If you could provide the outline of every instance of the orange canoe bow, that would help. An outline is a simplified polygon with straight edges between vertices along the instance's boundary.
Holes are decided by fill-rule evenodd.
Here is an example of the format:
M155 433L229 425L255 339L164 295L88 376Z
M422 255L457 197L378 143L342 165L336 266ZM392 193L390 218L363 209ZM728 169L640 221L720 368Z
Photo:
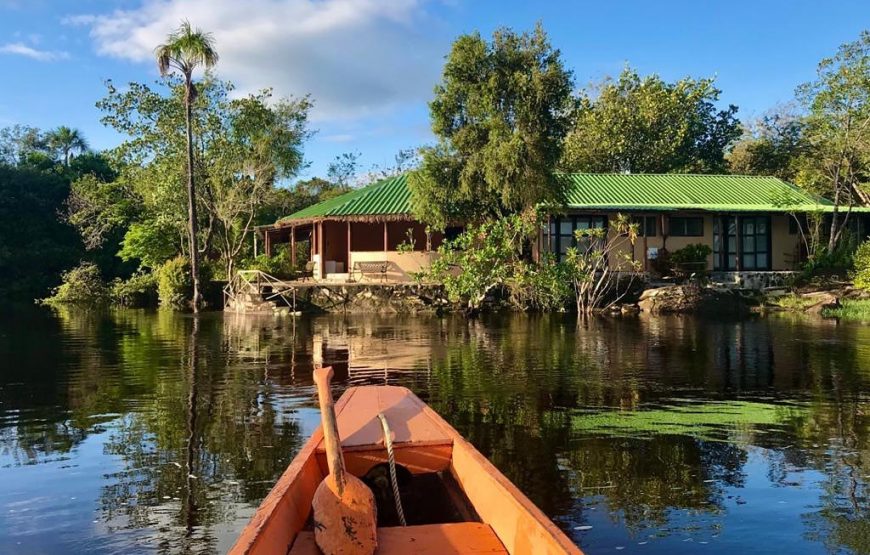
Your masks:
M568 554L582 555L580 550L524 495L452 427L407 388L391 386L350 387L335 405L339 432L347 472L372 484L379 502L378 554L492 554L503 553L515 555ZM258 509L230 552L234 555L297 555L318 553L312 528L311 505L315 490L328 473L322 430L320 426L299 452ZM392 432L396 465L400 471L401 496L409 526L401 527L387 521L394 501L391 495L377 496L378 485L389 479L381 471L388 459L378 412L385 414Z

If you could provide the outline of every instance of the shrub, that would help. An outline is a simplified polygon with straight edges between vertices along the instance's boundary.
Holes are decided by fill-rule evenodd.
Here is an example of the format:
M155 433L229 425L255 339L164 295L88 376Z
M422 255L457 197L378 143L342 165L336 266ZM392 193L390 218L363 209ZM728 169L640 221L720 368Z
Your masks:
M708 256L712 253L712 249L708 245L700 244L691 244L675 251L670 256L671 262L676 265L681 265L694 267L697 265L706 264Z
M178 256L164 263L157 272L159 302L161 306L178 310L186 308L189 304L192 293L192 282L188 259L183 256Z
M853 256L853 261L854 267L852 275L855 286L862 289L870 290L870 240L864 242L858 247Z
M524 274L528 263L523 255L528 240L537 228L536 219L528 215L513 215L508 217L469 227L454 240L446 241L438 249L439 255L422 278L443 284L448 296L452 302L462 304L470 311L479 311L491 293L509 286L513 279Z
M49 303L99 305L109 301L109 291L96 264L89 262L83 262L78 266L62 274L62 284L53 290L53 294L42 302Z
M112 282L111 296L113 303L126 307L144 307L155 306L158 301L158 282L157 275L153 272L143 271L139 271L126 280L117 279Z
M524 310L529 309L544 311L554 311L563 310L571 299L573 294L572 285L569 274L565 265L557 263L550 259L546 259L539 264L524 264L516 276L508 282L511 302L516 307Z
M259 270L280 279L293 279L295 271L292 265L289 254L286 250L282 250L270 256L262 254L253 259L246 265L246 269L253 270Z

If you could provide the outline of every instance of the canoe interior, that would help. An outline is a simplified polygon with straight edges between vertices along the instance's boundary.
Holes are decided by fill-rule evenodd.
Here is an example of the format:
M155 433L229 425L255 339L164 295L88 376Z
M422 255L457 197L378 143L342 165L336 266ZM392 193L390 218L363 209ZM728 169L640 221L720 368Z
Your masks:
M406 388L389 386L350 387L336 404L337 421L347 470L367 482L377 498L379 553L507 553L518 555L571 553L580 554L579 549L507 479L437 414ZM328 473L321 432L319 428L301 450L262 504L232 550L231 554L305 554L318 552L313 541L311 503L317 486ZM387 457L377 413L383 412L391 426L401 495L409 527L399 527L388 475Z

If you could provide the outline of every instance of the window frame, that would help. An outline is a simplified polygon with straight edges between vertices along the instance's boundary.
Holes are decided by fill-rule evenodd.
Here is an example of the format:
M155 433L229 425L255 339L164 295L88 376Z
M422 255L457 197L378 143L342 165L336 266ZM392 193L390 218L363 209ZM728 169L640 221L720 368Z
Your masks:
M575 235L576 229L604 228L606 233L609 228L609 220L608 215L592 215L578 214L574 215L559 216L551 218L547 229L550 246L546 250L555 256L556 261L561 262L564 258L568 248L577 247L577 240ZM569 244L564 253L561 248L562 238L570 238ZM566 233L562 233L562 223L570 223L570 234ZM580 222L586 223L589 227L577 227Z
M703 216L668 216L668 236L673 237L705 237L705 224ZM689 233L689 222L693 220L700 222L700 233ZM675 221L680 222L682 226L675 225ZM677 232L678 227L682 228Z

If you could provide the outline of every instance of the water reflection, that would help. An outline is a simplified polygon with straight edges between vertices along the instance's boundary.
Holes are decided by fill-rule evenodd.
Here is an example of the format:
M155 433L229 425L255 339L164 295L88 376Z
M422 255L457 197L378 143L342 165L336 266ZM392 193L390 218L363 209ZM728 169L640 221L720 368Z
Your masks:
M784 317L718 322L675 317L590 320L519 315L483 319L337 316L279 320L214 314L198 320L165 312L117 311L102 313L63 310L52 313L30 309L0 321L0 359L7 362L0 379L0 551L106 551L211 552L225 550L318 421L310 375L315 364L333 364L342 386L362 383L407 385L428 401L591 554L616 549L656 552L734 551L870 552L868 438L870 367L870 328Z

